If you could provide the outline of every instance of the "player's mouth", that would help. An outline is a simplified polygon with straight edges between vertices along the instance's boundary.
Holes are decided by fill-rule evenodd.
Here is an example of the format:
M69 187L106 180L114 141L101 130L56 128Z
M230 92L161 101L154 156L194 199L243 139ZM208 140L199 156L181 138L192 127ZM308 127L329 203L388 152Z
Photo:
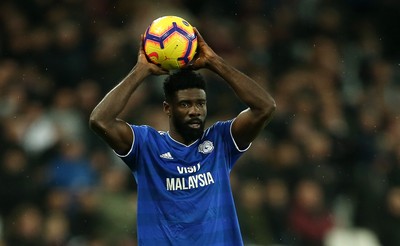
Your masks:
M196 129L200 128L201 124L196 123L192 123L188 125L190 126L189 127Z
M195 129L199 129L202 125L202 122L199 120L192 120L188 122L188 126L191 128Z

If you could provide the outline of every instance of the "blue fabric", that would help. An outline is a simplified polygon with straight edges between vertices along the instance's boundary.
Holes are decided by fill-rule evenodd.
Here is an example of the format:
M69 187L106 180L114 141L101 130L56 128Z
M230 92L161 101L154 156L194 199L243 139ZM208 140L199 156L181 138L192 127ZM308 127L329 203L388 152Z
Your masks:
M243 244L233 198L230 186L229 174L234 164L243 152L237 148L231 135L231 129L232 120L216 123L205 131L203 137L189 146L184 145L172 139L167 132L159 132L148 126L131 126L134 132L135 138L130 152L125 156L120 156L131 169L136 180L138 189L138 209L137 213L138 239L139 245L180 245L184 246L193 245L227 245L231 246Z

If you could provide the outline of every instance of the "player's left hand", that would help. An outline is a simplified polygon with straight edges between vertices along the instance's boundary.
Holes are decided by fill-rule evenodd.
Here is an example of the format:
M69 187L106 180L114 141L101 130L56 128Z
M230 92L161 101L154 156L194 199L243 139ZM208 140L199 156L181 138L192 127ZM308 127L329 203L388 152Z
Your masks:
M190 63L188 64L187 68L195 70L203 68L210 68L210 61L219 57L211 48L205 41L198 30L194 26L194 30L197 36L198 45L197 46L196 54Z

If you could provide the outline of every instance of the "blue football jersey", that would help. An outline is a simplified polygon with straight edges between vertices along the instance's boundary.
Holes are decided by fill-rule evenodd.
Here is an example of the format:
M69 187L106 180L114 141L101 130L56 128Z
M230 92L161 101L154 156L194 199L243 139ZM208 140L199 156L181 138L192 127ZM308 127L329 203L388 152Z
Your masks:
M137 217L138 239L138 245L180 245L184 246L205 245L227 245L231 246L243 244L230 184L230 172L235 162L245 150L239 150L231 135L231 127L233 120L217 122L205 131L202 138L188 146L176 141L166 132L160 132L149 126L141 126L131 125L135 137L128 155L120 156L132 171L137 183L138 195Z

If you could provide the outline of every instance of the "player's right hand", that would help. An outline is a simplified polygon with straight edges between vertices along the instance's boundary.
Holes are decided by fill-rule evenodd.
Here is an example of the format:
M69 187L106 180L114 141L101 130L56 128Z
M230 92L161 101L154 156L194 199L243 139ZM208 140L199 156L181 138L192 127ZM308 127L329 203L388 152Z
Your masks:
M143 33L140 38L139 50L137 64L136 66L138 66L143 69L145 69L149 72L154 75L162 75L169 74L169 71L164 69L157 65L153 63L149 60L145 54L143 43L144 35L143 37Z

